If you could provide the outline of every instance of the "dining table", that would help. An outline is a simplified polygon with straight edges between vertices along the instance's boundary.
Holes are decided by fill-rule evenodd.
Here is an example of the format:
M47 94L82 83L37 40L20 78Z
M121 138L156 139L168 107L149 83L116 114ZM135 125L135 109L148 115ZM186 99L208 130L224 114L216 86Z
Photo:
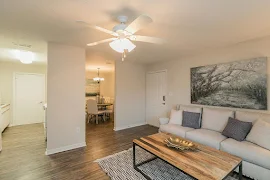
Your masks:
M108 105L109 106L114 105L111 103L99 103L97 104L98 108L102 109L106 109Z

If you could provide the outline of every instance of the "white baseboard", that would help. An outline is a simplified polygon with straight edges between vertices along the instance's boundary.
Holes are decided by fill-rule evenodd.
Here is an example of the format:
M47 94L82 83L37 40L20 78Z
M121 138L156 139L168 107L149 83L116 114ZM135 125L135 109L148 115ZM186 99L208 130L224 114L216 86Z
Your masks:
M138 123L124 126L116 127L115 126L114 131L117 131L126 129L135 127L144 125L148 124L145 122L141 122L143 123Z
M86 142L81 142L83 143L79 143L75 144L62 147L53 149L46 149L45 155L51 155L57 153L66 151L78 148L84 147L86 146Z

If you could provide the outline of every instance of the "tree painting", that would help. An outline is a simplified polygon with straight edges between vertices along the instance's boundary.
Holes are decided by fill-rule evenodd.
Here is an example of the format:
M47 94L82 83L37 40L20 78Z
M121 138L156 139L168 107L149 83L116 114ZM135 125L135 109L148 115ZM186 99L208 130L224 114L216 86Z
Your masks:
M234 62L191 68L191 103L194 104L228 107L250 109L267 110L267 60L266 56L261 58L256 58L248 60L245 60Z

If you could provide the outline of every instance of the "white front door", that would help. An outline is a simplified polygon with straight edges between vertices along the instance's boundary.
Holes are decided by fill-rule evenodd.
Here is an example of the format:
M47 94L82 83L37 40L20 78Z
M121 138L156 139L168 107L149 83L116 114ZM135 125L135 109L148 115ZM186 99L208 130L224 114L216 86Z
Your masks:
M41 74L33 74L15 73L14 82L14 110L13 125L19 125L36 123L40 123L44 121L44 115L43 104L45 100L45 75Z
M159 117L166 117L166 112L167 108L166 104L167 84L167 72L165 71L161 71L159 72L155 72L147 73L146 78L146 120L148 124L159 127Z

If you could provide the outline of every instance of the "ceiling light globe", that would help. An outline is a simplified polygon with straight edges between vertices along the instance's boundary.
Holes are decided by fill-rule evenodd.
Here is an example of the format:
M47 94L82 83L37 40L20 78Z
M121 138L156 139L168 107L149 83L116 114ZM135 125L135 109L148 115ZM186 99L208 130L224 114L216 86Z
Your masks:
M135 50L136 45L135 45L129 40L125 38L123 39L118 39L114 41L113 41L110 43L109 44L112 49L120 53L123 53L126 48L129 51L127 52L131 52L134 48Z

